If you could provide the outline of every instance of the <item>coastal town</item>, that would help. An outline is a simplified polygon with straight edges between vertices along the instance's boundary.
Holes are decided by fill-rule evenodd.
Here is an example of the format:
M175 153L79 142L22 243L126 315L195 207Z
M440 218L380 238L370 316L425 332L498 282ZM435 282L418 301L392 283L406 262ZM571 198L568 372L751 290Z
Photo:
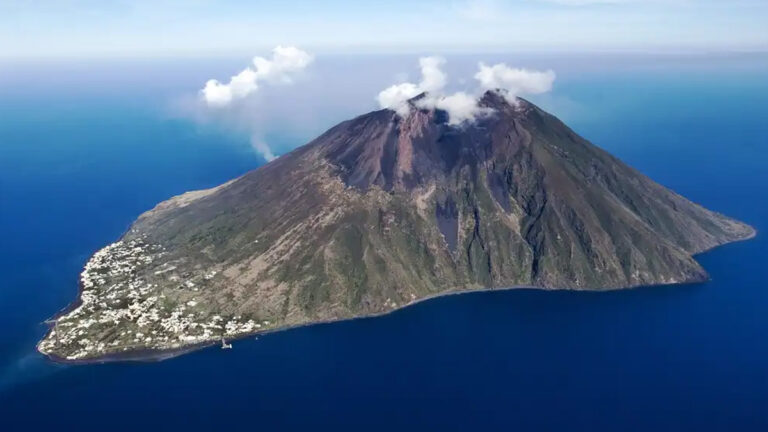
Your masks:
M162 267L151 274L156 277L163 277L184 289L171 293L160 289L158 284L136 276L138 271L149 267L165 254L160 246L150 244L140 238L127 241L118 241L100 250L89 260L80 276L80 297L75 307L50 320L51 329L37 347L41 352L57 360L73 361L112 356L119 358L122 353L140 350L159 353L191 345L204 344L245 335L269 328L271 322L238 315L224 316L207 312L201 306L195 279L182 280L172 267ZM196 278L203 282L216 277L216 271L209 271Z

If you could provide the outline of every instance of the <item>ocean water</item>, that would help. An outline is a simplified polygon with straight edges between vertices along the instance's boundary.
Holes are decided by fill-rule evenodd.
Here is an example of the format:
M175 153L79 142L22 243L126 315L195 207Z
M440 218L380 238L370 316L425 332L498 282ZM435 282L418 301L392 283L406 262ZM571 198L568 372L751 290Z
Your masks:
M466 294L431 300L381 317L306 327L235 342L233 350L208 349L162 362L74 366L49 363L33 347L45 330L42 322L75 298L77 275L90 254L118 237L138 214L175 193L216 185L263 163L242 134L177 115L173 101L237 62L134 62L1 65L0 70L0 430L134 430L138 428L202 430L420 430L768 431L768 124L768 58L762 55L698 57L530 58L529 65L554 67L559 76L552 94L533 99L585 136L663 184L701 204L752 224L760 231L755 239L722 247L697 257L713 278L707 283L602 293L547 292L526 290ZM301 100L301 126L286 120L263 134L278 152L288 150L354 113L374 108L371 95L391 81L404 59L339 57L317 63L318 73L288 96L275 110L290 113ZM364 79L344 81L347 89L323 109L319 100L330 92L322 79L352 71L378 71ZM455 62L457 71L473 67L474 57Z

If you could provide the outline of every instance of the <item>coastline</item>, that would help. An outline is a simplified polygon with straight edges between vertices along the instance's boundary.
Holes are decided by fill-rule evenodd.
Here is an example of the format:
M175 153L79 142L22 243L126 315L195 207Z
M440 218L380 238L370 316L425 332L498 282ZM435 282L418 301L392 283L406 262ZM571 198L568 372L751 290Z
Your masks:
M546 291L607 292L659 287L665 286L688 285L707 282L710 278L707 273L707 279L695 279L678 282L651 284L640 284L601 289L585 289L562 287L548 287L532 285L516 285L499 288L451 289L413 300L386 311L342 318L315 321L246 333L225 339L229 341L236 341L310 326L343 322L380 317L414 306L418 304L439 298L458 295L497 291L527 290ZM216 339L173 348L152 349L148 348L107 354L99 357L72 360L39 351L39 341L35 349L51 361L59 364L80 365L113 363L118 362L158 362L214 346L219 344L219 338ZM43 322L49 327L41 341L49 334L55 324L57 318L71 311L81 304L82 282L78 280L78 294L77 299ZM749 225L752 230L750 234L744 237L716 245L703 251L692 254L692 258L723 246L753 239L757 236L758 230Z

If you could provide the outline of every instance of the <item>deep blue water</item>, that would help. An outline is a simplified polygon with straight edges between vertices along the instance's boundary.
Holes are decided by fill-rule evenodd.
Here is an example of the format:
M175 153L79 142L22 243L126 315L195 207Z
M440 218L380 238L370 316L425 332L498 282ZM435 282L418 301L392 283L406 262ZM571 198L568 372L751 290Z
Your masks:
M697 257L713 278L708 283L603 293L540 292L527 290L469 294L435 299L382 317L302 328L236 342L233 350L208 349L160 363L71 366L51 364L34 352L34 344L46 329L39 323L75 298L77 274L92 251L116 239L138 214L173 194L218 184L261 163L240 137L171 117L161 108L169 97L195 86L206 73L178 84L162 66L138 65L134 69L154 71L136 75L124 65L62 69L55 82L37 81L33 64L0 77L0 430L134 430L141 428L264 430L486 430L768 431L768 199L768 63L764 57L748 60L719 59L672 64L647 60L624 67L560 70L554 94L536 99L578 131L663 184L704 205L750 223L761 232L756 239L720 248ZM272 135L286 149L301 143L292 135ZM339 108L323 115L341 120L350 113ZM348 103L371 109L370 95ZM123 70L123 78L105 78L112 69Z

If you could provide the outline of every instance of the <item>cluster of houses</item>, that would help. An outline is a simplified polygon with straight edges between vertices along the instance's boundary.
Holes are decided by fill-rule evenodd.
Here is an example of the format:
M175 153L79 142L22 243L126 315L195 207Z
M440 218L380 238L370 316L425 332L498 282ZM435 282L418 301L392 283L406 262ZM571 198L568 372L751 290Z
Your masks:
M223 317L205 310L205 298L189 297L190 293L200 296L198 290L190 279L183 283L187 293L173 293L143 279L137 270L149 266L164 253L161 247L148 244L143 238L128 241L119 241L100 250L89 260L80 276L81 290L78 306L57 318L48 334L37 347L42 352L70 360L98 357L138 349L169 349L257 332L268 327L270 322L239 316ZM154 272L171 281L177 281L180 276L167 270L172 269ZM203 280L209 280L217 274L214 270L201 275Z

